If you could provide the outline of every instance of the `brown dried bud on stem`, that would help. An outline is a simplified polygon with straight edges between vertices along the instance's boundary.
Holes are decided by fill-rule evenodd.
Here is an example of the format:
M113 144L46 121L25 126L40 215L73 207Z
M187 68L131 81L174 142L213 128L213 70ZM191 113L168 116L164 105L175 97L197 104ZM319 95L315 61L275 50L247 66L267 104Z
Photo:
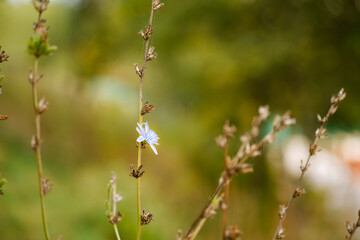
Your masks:
M141 215L141 225L146 225L150 223L153 219L153 214L150 212L145 212L145 211L144 209Z

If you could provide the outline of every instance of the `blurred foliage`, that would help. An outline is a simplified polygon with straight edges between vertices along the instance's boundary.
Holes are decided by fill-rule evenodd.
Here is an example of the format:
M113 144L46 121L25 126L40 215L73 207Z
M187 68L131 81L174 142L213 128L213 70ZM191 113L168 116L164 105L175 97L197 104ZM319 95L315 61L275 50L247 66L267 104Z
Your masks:
M248 129L259 105L269 104L275 114L290 109L299 122L296 130L312 136L317 124L316 113L323 114L328 109L330 96L344 86L348 96L330 123L329 129L359 129L360 73L358 65L360 58L360 4L358 0L293 0L279 1L261 0L198 0L194 1L166 1L166 6L155 16L155 34L151 43L159 54L158 59L150 64L145 78L144 99L157 107L146 117L160 137L159 157L155 157L151 151L145 151L144 158L146 172L143 179L143 207L154 212L154 222L143 228L143 239L174 239L178 228L186 230L207 200L217 183L223 164L221 150L215 147L214 137L220 133L223 122L227 119L236 124L240 133ZM150 0L83 0L73 6L52 1L45 16L50 27L49 39L60 48L55 55L40 60L40 73L45 74L39 85L39 93L46 96L50 103L50 111L43 116L42 127L44 139L43 154L45 173L54 183L54 189L46 198L50 231L53 237L63 234L65 239L116 239L105 215L106 186L112 169L118 174L118 189L125 198L118 206L125 217L118 225L122 239L134 239L136 224L135 181L129 177L129 164L136 161L136 127L138 104L138 79L134 72L133 63L142 61L144 42L137 33L147 24L150 5ZM6 49L11 60L2 69L7 79L0 102L1 111L9 115L9 120L0 124L0 170L10 182L6 185L6 194L0 200L0 238L6 240L41 240L42 232L35 157L30 147L30 138L34 130L30 85L26 78L34 60L26 54L27 41L32 34L32 25L37 15L30 3L12 3L0 0L0 45ZM290 133L280 135L272 149L273 155L253 160L255 172L235 179L232 185L230 204L231 208L229 224L238 224L246 239L265 239L271 237L276 225L278 204L287 200L295 180L282 171L280 148ZM345 207L343 213L326 207L326 194L314 191L306 184L307 194L295 204L286 222L286 229L291 239L341 239L345 233L344 220L351 217ZM198 239L218 239L220 235L220 217L206 223ZM235 150L239 140L235 138L230 150Z

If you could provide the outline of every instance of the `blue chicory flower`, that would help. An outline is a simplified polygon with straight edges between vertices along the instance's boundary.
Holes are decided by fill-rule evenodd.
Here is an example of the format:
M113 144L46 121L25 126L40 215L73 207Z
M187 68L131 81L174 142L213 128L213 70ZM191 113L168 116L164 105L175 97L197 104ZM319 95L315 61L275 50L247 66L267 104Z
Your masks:
M140 143L144 141L149 144L152 149L157 156L158 154L158 153L154 145L159 145L158 141L159 139L158 135L152 130L149 127L147 122L141 124L137 123L138 127L136 128L137 132L141 135L137 138L137 142ZM145 125L145 129L144 130L143 125Z

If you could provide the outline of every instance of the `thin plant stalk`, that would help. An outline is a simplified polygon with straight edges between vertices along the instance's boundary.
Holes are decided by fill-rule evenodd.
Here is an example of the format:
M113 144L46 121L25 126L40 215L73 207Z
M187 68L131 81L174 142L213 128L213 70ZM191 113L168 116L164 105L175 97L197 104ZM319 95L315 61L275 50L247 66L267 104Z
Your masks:
M295 189L288 202L286 206L280 205L279 213L280 219L273 237L272 240L281 239L287 236L283 234L284 230L283 227L283 223L285 220L291 206L295 198L302 196L306 192L301 186L302 181L304 176L310 165L310 161L313 156L319 151L317 143L321 139L326 137L325 133L326 131L326 125L331 115L335 114L335 113L338 108L338 103L342 101L346 96L344 89L341 89L337 96L332 96L331 101L331 105L326 115L322 118L319 114L317 117L320 123L320 127L316 131L314 140L310 146L309 150L309 154L304 166L302 162L300 168L301 170L301 174L296 184Z
M273 123L273 130L264 137L257 143L250 144L251 137L246 139L246 147L242 144L237 154L234 158L229 160L227 147L228 138L232 136L234 128L225 123L224 128L224 136L219 136L216 140L219 146L223 148L226 168L222 173L219 183L217 187L205 206L190 227L183 238L185 240L194 239L198 232L202 227L207 219L213 215L207 216L206 212L208 211L212 204L214 199L219 197L221 192L234 176L241 174L252 172L253 170L251 165L244 163L250 158L261 155L260 149L261 150L264 144L272 143L275 139L276 133L287 128L288 127L294 125L296 121L290 117L290 113L286 112L282 117L277 116ZM260 107L259 111L260 113L260 117L255 119L253 123L253 129L256 128L257 130L260 123L268 117L268 106L264 114L264 108ZM258 131L252 131L257 133L252 136L257 136ZM227 237L223 232L223 238ZM223 230L224 228L224 220L226 216L223 220ZM226 221L225 223L225 234L226 232ZM230 162L231 166L228 166ZM196 230L196 235L194 234Z
M113 206L113 216L116 216L117 212L116 214L117 205L116 207L117 202L116 199L117 193L116 178L114 174L113 176L114 182L112 186L113 192L113 202L112 200ZM113 225L114 229L117 239L117 240L121 240L118 230L116 222L114 222Z
M143 117L141 113L141 112L143 105L143 82L147 65L148 59L148 55L150 40L150 35L149 38L145 40L144 60L142 68L142 73L140 76L139 98L139 124L141 125L143 121ZM137 178L137 239L140 240L141 238L141 184L141 177ZM137 167L139 168L142 164L142 145L140 144L139 143L138 150ZM152 0L151 7L151 9L149 21L149 28L152 29L152 25L154 13L154 0Z
M199 223L193 232L193 234L191 236L190 240L192 240L196 238L197 234L198 234L205 223L207 219L208 218L205 218L201 219Z
M34 149L36 155L38 172L39 194L40 195L41 209L42 218L44 234L46 240L50 240L50 237L47 224L46 214L45 201L44 199L45 193L44 187L42 182L44 178L43 177L43 171L41 153L41 115L38 110L38 104L37 87L37 83L35 80L32 85L32 91L33 103L35 115L35 139L36 143ZM36 56L34 64L33 75L34 79L37 79L38 71L38 66L39 58L37 57Z
M225 194L224 197L225 209L223 210L222 229L222 236L223 240L225 240L225 237L227 225L227 211L229 204L229 200L230 184L230 180L226 175L225 179L225 183L224 190ZM225 171L227 171L228 167L227 159L228 155L228 138L227 140L224 149L224 163Z
M50 239L46 217L45 201L44 198L46 194L50 191L52 185L49 179L45 179L43 175L43 170L41 152L41 146L42 142L41 135L41 115L48 109L48 103L44 98L38 99L37 84L39 82L43 75L39 74L38 67L40 57L49 55L56 51L57 47L49 44L48 39L48 27L46 27L46 20L42 18L42 13L46 11L50 0L33 0L33 4L38 14L37 21L34 25L34 33L29 42L28 43L28 53L35 57L33 70L30 70L28 79L32 87L32 98L35 117L34 121L35 125L35 134L31 140L31 147L35 152L37 163L38 173L39 191L41 207L41 211L44 234L46 240Z

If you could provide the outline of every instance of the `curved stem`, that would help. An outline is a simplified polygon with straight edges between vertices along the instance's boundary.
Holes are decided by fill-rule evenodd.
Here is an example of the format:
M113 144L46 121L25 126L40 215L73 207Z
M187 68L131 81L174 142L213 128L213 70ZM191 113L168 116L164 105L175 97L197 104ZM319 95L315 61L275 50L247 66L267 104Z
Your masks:
M33 103L35 115L35 142L36 140L35 146L35 150L37 162L38 174L39 191L41 206L41 211L42 217L43 227L45 238L47 240L51 239L50 238L50 237L47 224L46 215L46 211L45 206L43 184L42 185L43 176L43 172L41 154L41 116L39 112L38 111L38 100L36 84L37 77L38 71L38 63L39 59L37 56L35 59L33 74L33 78L34 80L32 84L32 91Z

